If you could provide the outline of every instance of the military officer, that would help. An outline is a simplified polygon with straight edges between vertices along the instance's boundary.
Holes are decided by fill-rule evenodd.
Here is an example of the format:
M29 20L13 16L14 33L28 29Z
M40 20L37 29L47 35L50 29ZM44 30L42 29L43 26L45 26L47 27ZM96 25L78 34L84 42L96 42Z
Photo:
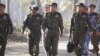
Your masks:
M0 47L1 45L0 52L0 56L5 56L4 53L5 55L5 51L7 42L7 38L8 34L14 33L13 32L13 27L12 22L10 18L9 14L8 14L4 12L6 7L4 4L0 3Z
M52 3L50 10L52 10L48 13L46 13L45 20L44 24L43 25L44 33L46 28L47 29L48 29L45 39L45 47L47 54L47 56L56 56L58 51L58 47L59 35L62 36L63 34L63 21L61 13L57 12L57 3Z
M28 15L25 21L24 20L23 32L22 32L23 34L26 27L30 30L29 37L29 52L31 56L35 56L33 55L38 56L39 54L39 44L41 36L41 32L42 22L43 18L42 15L39 14L38 11L39 8L35 5L33 5L32 9L32 13Z
M90 4L89 8L89 12L88 16L91 24L93 28L93 35L91 35L91 41L93 45L95 53L98 55L96 56L100 55L98 53L99 49L98 45L99 43L98 42L98 38L96 33L99 31L98 25L98 21L99 17L98 19L98 13L95 12L95 10L96 6L94 4Z
M90 33L92 34L92 28L90 23L88 19L88 15L85 11L84 13L84 7L85 7L83 3L78 3L80 4L76 6L78 6L78 12L76 12L74 13L72 18L71 21L70 34L74 35L73 36L73 41L75 45L74 50L76 55L78 56L82 56L84 48L84 44L86 36L87 30L88 28L91 32Z

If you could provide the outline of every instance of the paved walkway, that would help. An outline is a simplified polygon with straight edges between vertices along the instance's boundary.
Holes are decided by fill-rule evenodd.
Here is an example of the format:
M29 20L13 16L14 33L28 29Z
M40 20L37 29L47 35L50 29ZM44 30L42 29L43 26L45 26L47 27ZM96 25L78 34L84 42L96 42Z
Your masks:
M6 49L6 56L30 56L28 52L28 47L27 43L13 42L9 42ZM59 46L59 52L58 56L75 56L74 53L68 54L66 50L66 43L68 42L64 41L60 41ZM41 41L40 48L40 56L46 56L46 53L43 46L43 43ZM91 52L89 56L96 56L93 54ZM91 48L92 48L91 44L90 47Z

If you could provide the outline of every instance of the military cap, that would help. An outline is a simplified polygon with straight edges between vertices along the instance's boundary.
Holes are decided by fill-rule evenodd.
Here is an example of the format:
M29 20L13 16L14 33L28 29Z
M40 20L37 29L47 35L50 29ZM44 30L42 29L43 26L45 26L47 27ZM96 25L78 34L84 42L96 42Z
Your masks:
M51 6L56 6L57 8L57 3L52 3Z
M37 5L32 5L31 9L36 10L38 10L39 9Z
M93 4L89 4L91 5L88 7L92 7L95 8L97 6Z
M5 8L6 7L5 4L0 3L0 6L3 6Z
M76 6L80 6L84 7L86 6L82 3L80 3Z

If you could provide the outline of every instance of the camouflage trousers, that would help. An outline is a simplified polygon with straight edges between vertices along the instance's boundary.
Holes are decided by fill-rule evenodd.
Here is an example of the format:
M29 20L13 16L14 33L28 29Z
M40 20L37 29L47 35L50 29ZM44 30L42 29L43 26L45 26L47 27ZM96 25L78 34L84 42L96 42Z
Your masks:
M59 33L47 33L47 35L44 40L44 43L45 49L47 53L47 54L52 55L57 55L58 51L58 45L59 37Z
M2 36L4 35L0 35L0 56L5 56L5 52L7 41L7 35Z
M41 37L41 33L30 33L29 36L29 51L30 55L34 55L32 54L38 55L39 53L39 45Z
M99 49L99 39L100 35L99 37L96 33L96 31L94 31L92 36L91 37L91 41L93 45L93 47L96 53L98 53Z
M90 32L88 30L86 36L84 46L83 56L88 56L89 54L88 55L89 48L89 44L91 37Z
M76 55L78 56L82 56L84 49L84 45L86 36L86 32L85 31L81 32L83 31L77 31L73 33L73 40L75 45L75 49L74 50Z

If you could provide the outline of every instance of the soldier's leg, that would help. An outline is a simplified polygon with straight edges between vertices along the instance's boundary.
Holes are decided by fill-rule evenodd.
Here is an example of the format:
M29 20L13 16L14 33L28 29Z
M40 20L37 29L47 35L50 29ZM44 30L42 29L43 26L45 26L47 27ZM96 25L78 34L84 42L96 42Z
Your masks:
M33 38L35 38L34 41L34 46L36 46L35 56L38 56L39 54L39 46L41 35L42 34L38 34Z
M33 55L33 39L32 34L29 34L29 54L32 55Z
M78 37L80 38L78 39L79 43L76 51L76 55L78 56L82 56L84 48L84 45L86 33L84 32L80 32L80 35Z
M89 33L90 32L87 32L85 40L84 47L83 56L88 56L89 46L90 39L91 37Z
M55 33L51 38L52 50L52 56L56 56L58 53L58 45L59 37L59 33Z
M99 44L97 40L99 38L96 36L96 32L93 32L93 36L91 37L91 41L93 45L95 51L97 55L98 56L99 47L98 44Z
M73 37L73 41L75 46L74 47L74 51L76 55L77 53L79 41L79 33L78 32L74 32Z
M56 34L56 35L52 37L52 55L55 56L58 54L58 44L59 38L59 34Z
M7 42L7 36L2 36L4 37L0 37L2 38L0 42L1 44L0 55L0 56L4 56L5 55L5 51Z
M96 55L99 56L99 39L98 38L100 37L96 36L97 44L98 47L97 48ZM95 49L95 48L94 47L94 49Z
M39 54L39 45L40 44L36 45L36 49L35 56L38 56Z
M44 45L47 55L47 56L51 56L51 38L49 34L48 33L44 40Z
M84 32L80 34L79 47L78 53L79 52L78 54L82 56L84 49L84 45L86 37L86 32Z

